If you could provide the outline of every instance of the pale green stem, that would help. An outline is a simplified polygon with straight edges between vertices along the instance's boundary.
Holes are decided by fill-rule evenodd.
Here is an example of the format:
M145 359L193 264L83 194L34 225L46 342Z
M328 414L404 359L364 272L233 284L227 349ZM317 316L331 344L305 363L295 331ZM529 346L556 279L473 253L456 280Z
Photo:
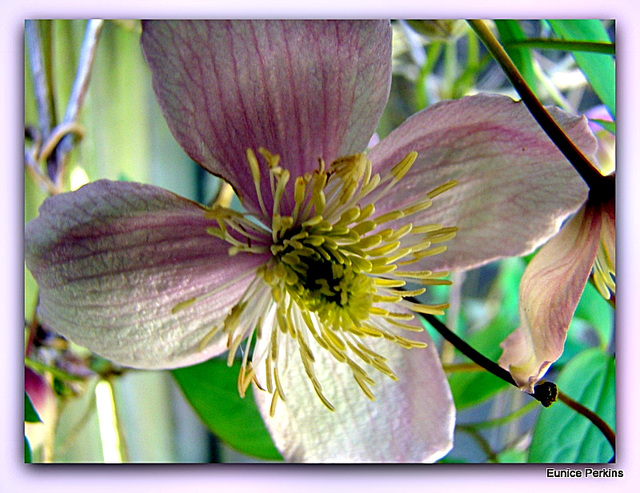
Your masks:
M610 55L615 55L616 51L615 43L592 42L582 41L571 41L537 38L530 38L525 40L513 41L504 44L505 48L525 47L542 49L568 51L589 52Z

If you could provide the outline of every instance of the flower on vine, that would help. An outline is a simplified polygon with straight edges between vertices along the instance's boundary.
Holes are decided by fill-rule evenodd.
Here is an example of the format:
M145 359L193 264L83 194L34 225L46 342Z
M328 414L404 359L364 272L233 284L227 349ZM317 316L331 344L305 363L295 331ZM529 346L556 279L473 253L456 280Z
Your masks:
M519 288L519 304L520 326L500 344L504 351L499 360L500 365L509 370L519 387L533 394L535 385L546 373L552 364L562 355L569 326L588 280L592 275L593 283L604 299L609 300L615 295L615 200L613 187L605 191L593 191L577 213L561 228L560 232L541 248L525 269ZM597 150L593 160L604 177L614 172L615 138L610 132L590 124L598 139ZM608 118L608 114L598 111L587 112L587 116Z
M40 286L39 316L43 323L108 359L135 368L171 368L198 363L228 351L228 359L241 358L238 390L243 395L250 384L266 426L285 459L295 461L435 461L451 449L455 412L449 388L435 349L414 313L442 313L446 305L422 305L413 300L432 285L446 283L446 272L528 252L557 232L562 220L583 202L587 191L578 176L521 105L506 97L481 95L441 103L418 113L365 152L386 104L391 82L391 29L388 21L178 21L143 23L142 46L153 77L154 90L173 135L195 162L232 184L245 209L243 213L220 206L205 207L153 186L103 180L46 200L26 231L26 263ZM589 147L592 137L584 120L556 111L553 115L579 145Z

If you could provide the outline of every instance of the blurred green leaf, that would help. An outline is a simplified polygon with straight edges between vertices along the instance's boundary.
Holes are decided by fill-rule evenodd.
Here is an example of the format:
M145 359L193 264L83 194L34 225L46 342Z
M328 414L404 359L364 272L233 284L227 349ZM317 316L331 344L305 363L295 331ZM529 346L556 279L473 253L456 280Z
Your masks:
M505 46L505 50L516 66L528 85L537 96L538 94L538 82L533 65L531 51L528 47L511 47ZM494 20L497 27L502 44L505 45L526 40L523 30L517 20Z
M614 311L607 301L605 301L597 290L591 283L587 283L575 313L574 318L586 321L595 331L599 338L601 347L604 349L608 347L611 342L613 333Z
M506 259L500 263L500 269L494 284L494 294L500 304L498 312L487 326L464 338L471 346L490 359L497 361L502 352L499 344L517 327L518 313L518 287L524 268L524 263L521 258ZM462 372L449 375L449 381L457 409L462 409L476 405L488 399L509 386L507 382L485 371L479 372Z
M36 423L42 422L42 421L34 407L29 396L25 390L24 395L24 404L25 422Z
M31 447L29 441L25 435L24 437L24 462L27 463L32 463L32 452Z
M616 105L616 97L615 90L616 86L615 63L613 56L574 51L573 54L578 65L600 99L607 107L613 117L615 117ZM565 40L600 42L611 42L606 30L600 20L585 19L577 20L549 20L552 29L559 37Z
M601 432L586 418L560 402L556 403L541 412L535 427L529 453L529 462L560 463L596 463L609 461L613 455L611 446ZM615 424L615 360L600 349L590 349L576 356L560 373L556 382L560 391L589 408L613 428Z
M213 359L200 364L171 371L174 377L189 402L202 420L216 436L233 448L244 454L268 460L281 460L281 456L276 449L259 413L250 390L244 398L239 397L237 386L237 378L240 367L239 362L229 368L224 359Z
M525 450L507 449L497 454L497 462L502 463L525 463L527 460L527 453Z
M591 119L592 122L596 123L601 126L609 132L615 135L616 131L616 126L615 122L608 121L599 119Z
M457 409L467 408L483 402L509 386L507 382L486 371L477 372L459 372L449 375L449 382ZM487 327L465 339L473 348L492 360L496 361L502 352L498 344L512 331L514 327L505 322L505 318L498 316Z

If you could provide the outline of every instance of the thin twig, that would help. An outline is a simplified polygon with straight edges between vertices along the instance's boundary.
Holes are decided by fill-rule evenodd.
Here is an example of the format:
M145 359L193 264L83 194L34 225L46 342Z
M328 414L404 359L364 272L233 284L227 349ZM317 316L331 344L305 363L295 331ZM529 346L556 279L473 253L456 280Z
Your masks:
M76 75L70 97L62 124L69 124L76 121L84 102L89 82L96 53L99 37L104 21L94 19L88 21L82 46ZM60 170L64 169L67 156L73 145L73 135L66 134L62 139L56 149L55 160L58 167L57 176L61 175Z
M51 109L49 103L49 91L45 72L40 35L36 21L32 20L25 20L25 33L35 94L38 114L39 126L40 135L44 138L49 134L51 126Z
M69 134L74 134L81 138L84 134L84 128L76 122L72 121L63 123L55 127L49 136L47 140L42 146L37 160L43 160L48 159L61 141Z
M25 150L25 163L27 172L51 195L54 195L62 192L62 188L57 185L46 175L42 171L40 167L39 167L35 158L26 148Z
M613 191L613 175L606 177L602 176L589 160L571 140L539 101L522 76L502 46L483 20L468 20L468 22L507 76L534 118L556 146L561 151L592 190L598 190L605 189L609 192Z
M442 322L433 315L427 314L419 314L432 326L448 341L452 344L464 355L471 360L496 376L517 387L517 384L509 372L477 351L462 339L454 333Z

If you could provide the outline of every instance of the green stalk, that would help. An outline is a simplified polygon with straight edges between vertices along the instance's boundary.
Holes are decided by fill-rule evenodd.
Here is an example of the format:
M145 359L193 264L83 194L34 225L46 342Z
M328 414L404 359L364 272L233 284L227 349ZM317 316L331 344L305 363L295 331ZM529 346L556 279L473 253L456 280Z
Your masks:
M573 51L597 53L609 55L615 55L616 51L616 47L615 43L594 42L580 41L571 41L537 38L529 38L529 39L518 41L513 41L504 44L504 48L528 47L532 48L553 50L566 51Z

